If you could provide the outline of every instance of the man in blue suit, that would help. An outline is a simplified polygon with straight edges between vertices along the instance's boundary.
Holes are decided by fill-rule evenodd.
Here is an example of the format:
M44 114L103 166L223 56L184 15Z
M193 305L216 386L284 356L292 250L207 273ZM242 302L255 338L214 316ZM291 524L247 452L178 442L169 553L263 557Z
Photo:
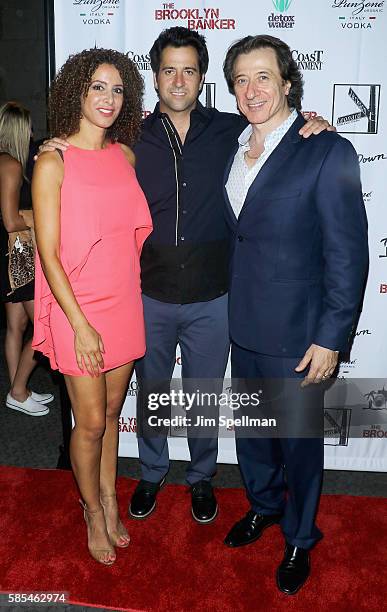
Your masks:
M300 138L299 129L305 122L300 112L303 89L302 77L286 43L270 36L249 36L232 45L225 56L224 72L230 92L235 94L239 110L249 122L228 165L225 178L228 222L234 235L229 302L229 321L232 344L232 377L254 389L253 379L264 381L277 380L282 400L266 398L263 408L282 417L282 437L263 438L251 430L236 429L237 456L252 510L232 527L224 542L232 547L248 544L258 539L265 528L279 522L286 541L284 558L277 571L277 585L284 593L293 594L300 589L310 572L309 550L322 536L315 523L323 472L323 436L316 424L322 425L324 387L317 384L331 376L337 364L339 351L347 351L358 313L368 265L367 230L357 156L351 143L334 132L323 132L307 140Z

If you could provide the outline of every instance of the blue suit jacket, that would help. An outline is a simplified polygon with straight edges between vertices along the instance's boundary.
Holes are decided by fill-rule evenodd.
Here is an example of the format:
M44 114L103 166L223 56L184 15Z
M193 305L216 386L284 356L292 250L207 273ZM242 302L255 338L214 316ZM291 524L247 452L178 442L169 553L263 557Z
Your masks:
M361 300L368 265L367 222L363 201L357 155L351 143L334 132L324 132L304 140L297 132L305 122L301 113L263 166L249 190L237 221L225 191L227 220L233 233L233 243L229 308L231 339L240 346L267 355L286 357L299 357L313 343L335 350L347 350ZM235 150L226 169L224 185L226 184L234 156Z

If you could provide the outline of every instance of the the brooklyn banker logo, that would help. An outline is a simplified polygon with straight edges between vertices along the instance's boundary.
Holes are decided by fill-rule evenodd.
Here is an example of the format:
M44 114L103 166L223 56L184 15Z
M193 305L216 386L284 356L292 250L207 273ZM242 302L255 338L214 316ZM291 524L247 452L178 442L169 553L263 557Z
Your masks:
M79 15L82 19L83 25L110 25L119 8L121 0L73 0L73 6L77 6L80 11Z
M294 0L272 0L272 3L276 12L272 12L268 17L268 24L269 28L273 28L290 29L294 27L295 23L295 16L288 14L288 11L293 1Z
M380 84L335 84L333 94L332 124L336 126L338 133L351 133L374 134L378 133L379 106L380 94Z
M207 7L202 9L195 7L176 8L174 2L166 2L162 4L160 9L155 9L154 14L155 21L180 21L184 23L177 25L184 25L191 30L235 30L236 24L236 20L228 15L225 16L220 8L216 7Z

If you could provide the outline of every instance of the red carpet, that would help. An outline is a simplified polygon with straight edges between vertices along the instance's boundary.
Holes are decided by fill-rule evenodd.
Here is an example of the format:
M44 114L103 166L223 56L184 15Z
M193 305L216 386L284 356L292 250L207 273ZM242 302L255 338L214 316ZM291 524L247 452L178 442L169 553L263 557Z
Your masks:
M298 612L315 610L353 611L386 609L387 527L387 499L323 495L318 522L325 536L312 555L313 574L301 592L293 597L280 594L275 587L274 574L283 552L282 538L278 526L267 530L258 543L236 550L228 550L222 543L222 539L234 521L248 509L243 490L218 489L220 513L215 523L207 526L196 525L190 517L190 497L183 486L167 485L158 496L159 506L157 512L145 522L126 520L133 541L129 548L118 552L118 559L112 567L101 567L89 557L86 546L86 530L71 473L55 470L40 470L0 467L0 591L68 591L71 603L138 612L177 612L194 611L229 612L293 610ZM119 479L118 491L124 517L129 495L136 483L132 479Z

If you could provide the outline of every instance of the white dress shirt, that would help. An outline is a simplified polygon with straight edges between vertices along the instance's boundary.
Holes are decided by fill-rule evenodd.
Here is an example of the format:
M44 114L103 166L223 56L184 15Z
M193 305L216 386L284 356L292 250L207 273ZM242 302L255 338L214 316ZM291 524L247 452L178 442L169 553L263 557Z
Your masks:
M249 140L253 130L251 124L247 126L238 139L239 147L235 155L226 186L227 193L232 207L237 218L238 218L244 203L248 190L266 161L277 146L285 134L297 118L298 114L295 108L286 120L272 132L266 136L264 143L264 150L253 166L249 167L246 162L244 156L245 152L250 150Z

